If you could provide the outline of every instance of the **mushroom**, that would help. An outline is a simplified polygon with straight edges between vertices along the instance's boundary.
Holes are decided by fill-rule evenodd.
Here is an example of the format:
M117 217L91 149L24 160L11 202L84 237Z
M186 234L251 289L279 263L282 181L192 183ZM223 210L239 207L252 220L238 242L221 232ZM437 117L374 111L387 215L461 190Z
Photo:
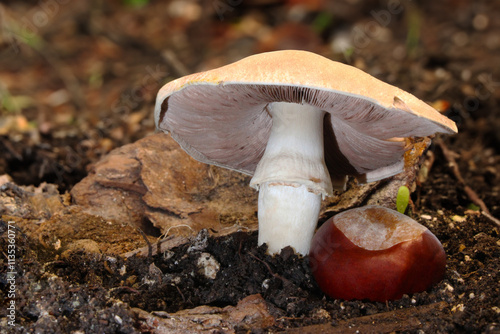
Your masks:
M259 232L258 245L267 243L269 253L276 253L286 246L291 246L300 254L307 255L317 222L322 198L333 194L333 188L344 189L347 175L353 175L361 182L371 182L397 174L403 170L403 156L406 149L404 137L433 135L437 132L453 134L458 130L453 122L411 94L381 81L358 69L306 51L287 50L257 54L219 68L182 77L163 86L158 93L155 108L155 122L159 129L170 134L186 152L199 161L231 169L253 176L249 185L259 191L258 208Z

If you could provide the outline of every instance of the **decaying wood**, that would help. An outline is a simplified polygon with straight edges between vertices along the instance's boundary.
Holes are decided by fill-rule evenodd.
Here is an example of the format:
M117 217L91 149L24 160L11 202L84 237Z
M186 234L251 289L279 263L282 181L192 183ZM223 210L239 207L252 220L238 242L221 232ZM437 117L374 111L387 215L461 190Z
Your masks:
M215 234L224 235L240 230L257 230L257 193L248 186L248 177L239 173L219 168L214 174L213 167L196 161L186 154L170 136L158 133L115 150L92 166L89 175L72 188L71 194L75 203L91 214L126 223L146 231L153 225L164 235L169 231L175 231L175 235L188 237L205 228L212 230Z
M316 334L325 333L387 333L393 333L403 331L413 331L423 327L423 320L420 318L429 314L434 314L442 312L448 305L446 302L439 302L433 304L375 314L343 321L336 324L328 323L309 326L287 330L287 333L295 333L299 334L304 333Z
M270 314L266 303L260 294L254 294L243 299L235 306L227 306L223 308L205 305L190 309L182 310L175 313L159 312L150 313L138 308L132 308L133 311L144 329L151 333L159 334L170 333L168 334L183 333L235 333L235 328L248 330L259 328L265 328L273 326L275 322L274 317Z

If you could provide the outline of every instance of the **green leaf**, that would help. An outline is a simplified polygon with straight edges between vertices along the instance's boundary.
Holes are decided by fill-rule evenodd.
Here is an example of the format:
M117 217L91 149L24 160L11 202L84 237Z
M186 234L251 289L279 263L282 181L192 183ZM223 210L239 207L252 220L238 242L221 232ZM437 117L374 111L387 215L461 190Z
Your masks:
M123 3L127 6L131 7L138 8L142 7L148 4L149 2L149 0L123 0Z
M407 186L400 186L398 190L396 202L397 211L403 214L404 214L408 205L410 196L410 192Z

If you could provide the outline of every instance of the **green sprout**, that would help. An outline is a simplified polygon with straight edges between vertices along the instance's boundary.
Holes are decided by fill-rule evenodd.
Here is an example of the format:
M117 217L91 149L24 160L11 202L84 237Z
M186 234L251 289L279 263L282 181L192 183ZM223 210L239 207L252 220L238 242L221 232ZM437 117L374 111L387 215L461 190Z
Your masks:
M312 26L316 33L320 34L324 31L332 24L333 20L333 15L327 12L320 12L315 18L312 23Z
M15 96L11 95L9 91L5 88L0 85L0 115L5 114L17 114L21 112L21 110L30 106L33 105L33 100L29 96L25 96L21 95Z
M470 203L467 207L468 210L476 211L480 211L481 208L473 203Z
M406 45L409 56L415 56L417 51L420 39L422 22L422 16L418 9L414 8L410 8L410 9L407 13L407 32Z
M398 190L396 201L396 205L397 211L403 214L404 214L408 205L410 197L410 192L407 186L400 186Z
M345 49L343 52L345 59L349 62L351 62L351 56L352 56L354 52L354 48L352 47L348 47L350 48Z

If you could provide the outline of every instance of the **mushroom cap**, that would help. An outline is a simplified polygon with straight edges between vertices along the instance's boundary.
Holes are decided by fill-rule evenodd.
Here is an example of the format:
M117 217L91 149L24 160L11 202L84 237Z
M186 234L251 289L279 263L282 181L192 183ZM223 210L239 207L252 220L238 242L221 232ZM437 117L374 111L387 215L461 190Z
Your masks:
M355 175L363 181L370 182L402 172L405 147L403 138L429 136L438 132L451 134L458 132L455 123L413 95L377 79L354 67L330 60L322 56L304 51L286 50L253 55L231 64L215 69L186 76L170 82L161 88L157 96L155 111L155 122L159 129L170 134L191 156L202 162L228 168L252 175L265 150L273 121L265 107L272 102L288 102L312 105L326 112L324 124L325 152L325 162L333 181L345 179L345 175Z

